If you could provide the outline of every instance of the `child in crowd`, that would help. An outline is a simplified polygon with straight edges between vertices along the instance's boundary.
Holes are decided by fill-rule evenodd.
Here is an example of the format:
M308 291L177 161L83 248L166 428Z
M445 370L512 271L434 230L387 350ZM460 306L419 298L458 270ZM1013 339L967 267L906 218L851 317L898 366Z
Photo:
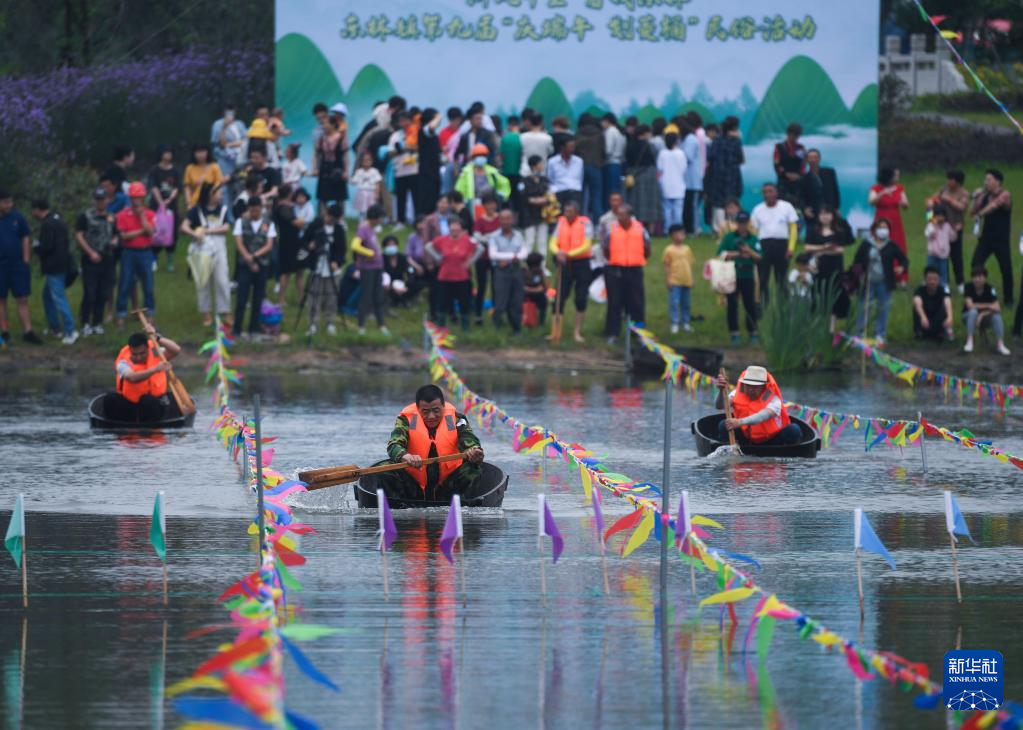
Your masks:
M332 336L337 334L334 318L338 305L338 280L345 258L347 241L342 207L335 202L325 207L323 217L316 219L307 229L303 241L311 271L308 284L309 318L310 325L306 335L311 338L318 332L318 322L325 323L327 333Z
M669 291L669 312L671 320L671 334L678 333L680 326L686 332L691 332L690 316L691 289L693 284L692 269L694 255L686 240L684 227L678 223L669 227L670 244L666 247L662 258L667 286Z
M736 219L742 208L738 199L733 197L727 200L724 207L725 219L719 223L718 234L720 242L726 234L737 231Z
M285 162L282 169L283 183L291 185L293 188L299 186L303 177L307 174L308 169L305 163L298 155L300 147L300 143L290 143L285 150Z
M296 217L304 221L307 227L316 217L316 212L315 207L311 201L311 197L308 191L300 187L293 194Z
M795 268L790 271L788 277L788 287L790 295L801 297L806 297L810 296L814 281L814 258L812 254L804 252L795 257Z
M952 243L958 235L947 219L947 210L942 206L935 206L932 210L932 215L925 228L925 236L927 240L927 256L926 265L935 267L939 273L941 287L948 287L948 266Z
M284 111L282 107L277 107L272 110L271 115L267 123L268 128L272 135L275 141L283 137L291 136L291 130L287 128L284 122Z
M520 222L526 247L531 251L546 252L548 225L543 215L545 208L548 204L549 180L543 173L546 161L539 155L531 155L528 160L530 174L519 183Z
M355 264L359 274L360 290L358 317L359 335L365 335L365 322L372 309L381 333L385 336L391 335L384 320L384 305L385 293L383 285L384 262L382 252L376 236L376 229L381 223L385 214L381 205L372 205L366 212L365 220L360 224L356 236L352 242Z
M987 319L997 339L996 350L1005 357L1011 354L1004 344L1004 326L999 303L995 289L987 281L988 271L982 266L976 266L972 268L971 283L966 286L964 292L964 311L963 316L967 331L967 337L964 349L965 353L972 353L974 346L974 331Z
M544 255L533 251L526 257L526 268L523 273L525 281L524 288L524 294L525 302L530 303L536 307L538 317L537 322L538 326L544 326L547 304L547 283L544 268Z
M356 209L359 213L361 219L365 219L368 209L379 202L383 178L380 172L373 164L373 156L366 151L360 157L359 167L352 176L352 183L356 189L354 204Z

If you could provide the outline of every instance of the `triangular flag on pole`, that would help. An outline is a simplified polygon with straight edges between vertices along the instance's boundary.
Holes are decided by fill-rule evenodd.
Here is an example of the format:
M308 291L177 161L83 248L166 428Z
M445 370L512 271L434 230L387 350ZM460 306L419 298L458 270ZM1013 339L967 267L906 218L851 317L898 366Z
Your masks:
M538 501L539 523L539 537L549 536L552 541L552 546L553 562L556 563L563 550L564 543L563 539L543 494L538 494Z
M691 515L689 507L689 494L688 490L682 490L676 522L676 545L681 547L688 535L692 532Z
M951 536L960 535L967 537L970 541L975 543L971 535L963 514L962 513L954 496L951 492L946 490L944 493L945 503L946 528Z
M4 543L6 548L19 568L21 567L25 532L25 526L23 500L23 494L18 494L16 502L6 534Z
M388 501L383 489L377 489L377 495L380 541L378 547L382 552L388 551L395 540L398 533L390 510Z
M453 496L440 541L441 550L449 563L454 564L453 555L453 546L456 539L462 538L462 529L460 499L459 495L455 494Z
M158 491L155 498L151 523L150 540L155 552L162 561L166 563L166 522L163 501L165 492Z
M880 555L888 562L892 569L896 569L896 563L874 531L869 520L861 508L856 508L854 520L854 547Z

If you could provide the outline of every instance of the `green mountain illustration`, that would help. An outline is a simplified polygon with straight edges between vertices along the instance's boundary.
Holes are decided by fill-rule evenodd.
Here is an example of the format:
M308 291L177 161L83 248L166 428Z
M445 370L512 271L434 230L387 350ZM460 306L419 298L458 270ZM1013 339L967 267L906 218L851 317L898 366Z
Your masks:
M878 89L877 84L870 84L863 89L857 97L852 107L851 114L853 125L860 127L874 127L877 123Z
M705 124L713 122L717 120L718 116L706 106L695 100L685 103L672 112L671 116L684 115L690 111L694 111L698 113Z
M310 139L316 122L311 112L314 103L323 102L329 106L344 99L342 89L333 70L317 46L302 34L291 33L276 42L275 56L276 64L275 92L276 104L287 111L286 123L292 130L293 138L298 141ZM311 154L311 149L303 151Z
M828 125L851 123L851 115L829 76L817 62L805 56L795 56L782 67L769 86L746 137L749 143L754 144L769 136L783 135L789 122L798 121L807 133Z
M608 102L590 90L586 90L579 93L571 103L573 115L576 119L583 113L587 113L597 116L598 118L612 108Z
M639 123L649 125L658 117L665 116L659 108L648 102L648 103L637 109L634 113Z
M534 109L543 115L546 124L550 125L550 120L558 116L565 116L571 119L573 115L573 109L560 85L549 77L543 77L534 87L527 99L525 106Z
M349 112L349 120L358 126L350 131L351 139L370 120L373 107L377 102L386 100L397 93L391 81L385 72L378 66L374 64L369 64L361 68L353 80L345 99Z

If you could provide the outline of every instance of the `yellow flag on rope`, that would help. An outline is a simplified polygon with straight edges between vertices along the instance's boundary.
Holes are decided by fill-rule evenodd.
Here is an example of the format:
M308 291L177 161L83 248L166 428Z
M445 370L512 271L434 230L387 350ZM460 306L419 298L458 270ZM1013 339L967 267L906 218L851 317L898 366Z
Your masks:
M693 515L691 518L691 524L712 527L719 529L723 529L723 526L715 520L699 515Z
M654 527L654 512L648 510L639 524L630 537L624 549L623 556L627 556L644 543L649 537Z
M579 463L579 469L582 483L582 487L585 495L585 505L589 505L592 500L592 478L585 464Z
M829 646L838 645L843 643L840 637L828 630L824 630L812 636L813 640L825 647Z
M742 587L719 592L701 600L700 605L701 608L707 605L735 603L749 598L754 592L753 588Z

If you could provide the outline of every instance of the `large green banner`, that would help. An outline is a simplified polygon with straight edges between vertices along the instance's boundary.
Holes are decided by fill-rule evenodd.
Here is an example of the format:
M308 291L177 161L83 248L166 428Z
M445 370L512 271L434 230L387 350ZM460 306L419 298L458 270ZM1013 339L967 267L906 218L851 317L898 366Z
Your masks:
M806 131L805 145L822 149L826 164L838 168L844 208L856 218L866 215L866 193L876 168L877 48L879 9L877 0L822 2L810 0L394 0L384 3L355 0L340 4L323 0L278 0L276 11L276 96L307 158L310 154L314 102L346 102L353 136L367 122L373 105L397 92L417 106L443 108L483 100L489 113L509 114L531 106L550 118L606 110L645 121L694 109L711 122L735 114L740 120L748 157L744 172L749 200L761 182L773 178L772 149L790 122L800 122Z

